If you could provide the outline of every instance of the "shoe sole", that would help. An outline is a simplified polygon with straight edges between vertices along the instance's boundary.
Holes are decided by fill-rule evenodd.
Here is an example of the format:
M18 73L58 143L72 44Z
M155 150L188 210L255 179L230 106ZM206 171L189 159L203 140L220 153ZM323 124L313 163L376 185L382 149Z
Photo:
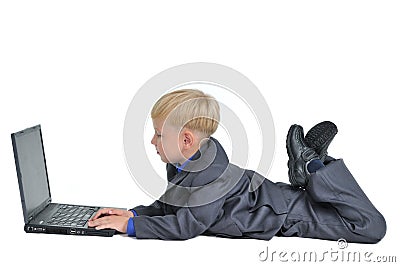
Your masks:
M292 171L293 171L294 167L295 161L293 154L291 153L290 142L290 137L292 134L293 128L298 126L296 125L292 125L289 130L287 136L286 141L286 145L287 153L289 157L288 163L287 163L289 171L288 170L289 177L289 181L292 186L300 186L300 185L297 181L295 175Z
M316 151L321 157L325 157L327 153L327 149L330 143L333 139L336 134L337 134L338 130L335 124L329 121L325 121L318 124L308 131L305 137L305 141L307 145L308 146Z

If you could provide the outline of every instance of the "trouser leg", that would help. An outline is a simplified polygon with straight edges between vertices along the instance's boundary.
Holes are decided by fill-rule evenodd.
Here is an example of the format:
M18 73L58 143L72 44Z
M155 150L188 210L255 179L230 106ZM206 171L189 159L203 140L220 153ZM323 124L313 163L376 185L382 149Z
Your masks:
M288 200L289 211L288 216L281 230L281 234L285 236L294 236L337 240L344 237L348 242L375 243L382 239L386 232L386 224L384 218L369 200L347 168L342 160L331 161L327 166L322 168L312 175L305 190L297 190L286 186L283 191Z

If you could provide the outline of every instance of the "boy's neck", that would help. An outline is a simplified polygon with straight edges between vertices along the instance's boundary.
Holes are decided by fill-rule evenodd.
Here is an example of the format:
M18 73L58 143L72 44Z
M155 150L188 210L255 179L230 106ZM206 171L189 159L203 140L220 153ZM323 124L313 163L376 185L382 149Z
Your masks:
M179 163L179 164L183 165L182 164L194 156L203 144L209 140L209 137L207 137L202 139L194 145L193 145L191 149L186 150L182 152L184 157Z
M188 150L186 154L185 152L184 158L178 163L181 165L194 156L195 153L197 153L198 149L197 150L189 152Z

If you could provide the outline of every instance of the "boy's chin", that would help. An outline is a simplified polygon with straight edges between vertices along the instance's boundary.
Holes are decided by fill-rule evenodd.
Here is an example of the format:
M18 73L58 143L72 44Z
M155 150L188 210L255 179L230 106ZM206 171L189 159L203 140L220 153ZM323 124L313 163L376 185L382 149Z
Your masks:
M170 163L170 164L174 164L177 162L171 162L173 161L166 159L168 158L161 157L161 159L160 157L161 161L167 164Z
M162 157L160 158L162 162L166 163L170 163L170 161L169 160Z

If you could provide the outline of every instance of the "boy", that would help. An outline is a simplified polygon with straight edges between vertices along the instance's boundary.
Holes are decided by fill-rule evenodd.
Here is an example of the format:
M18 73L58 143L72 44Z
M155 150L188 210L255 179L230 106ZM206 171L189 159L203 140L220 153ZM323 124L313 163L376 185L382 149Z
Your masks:
M283 183L274 183L253 171L242 169L230 163L224 150L218 141L210 136L217 130L219 119L219 106L214 98L198 90L178 90L162 96L155 104L151 112L155 133L151 141L163 162L167 163L167 175L169 184L165 193L161 198L149 206L139 206L129 210L107 208L100 210L88 224L98 229L111 228L138 238L177 239L188 239L200 235L208 235L269 240L274 236L293 236L337 240L344 237L348 242L376 243L384 237L386 230L386 224L382 215L378 212L351 175L341 159L337 160L327 156L327 148L337 132L336 126L330 122L323 122L315 126L304 136L302 126L292 125L287 136L287 143L289 178L291 185ZM264 182L256 188L252 188L252 179L260 179Z

